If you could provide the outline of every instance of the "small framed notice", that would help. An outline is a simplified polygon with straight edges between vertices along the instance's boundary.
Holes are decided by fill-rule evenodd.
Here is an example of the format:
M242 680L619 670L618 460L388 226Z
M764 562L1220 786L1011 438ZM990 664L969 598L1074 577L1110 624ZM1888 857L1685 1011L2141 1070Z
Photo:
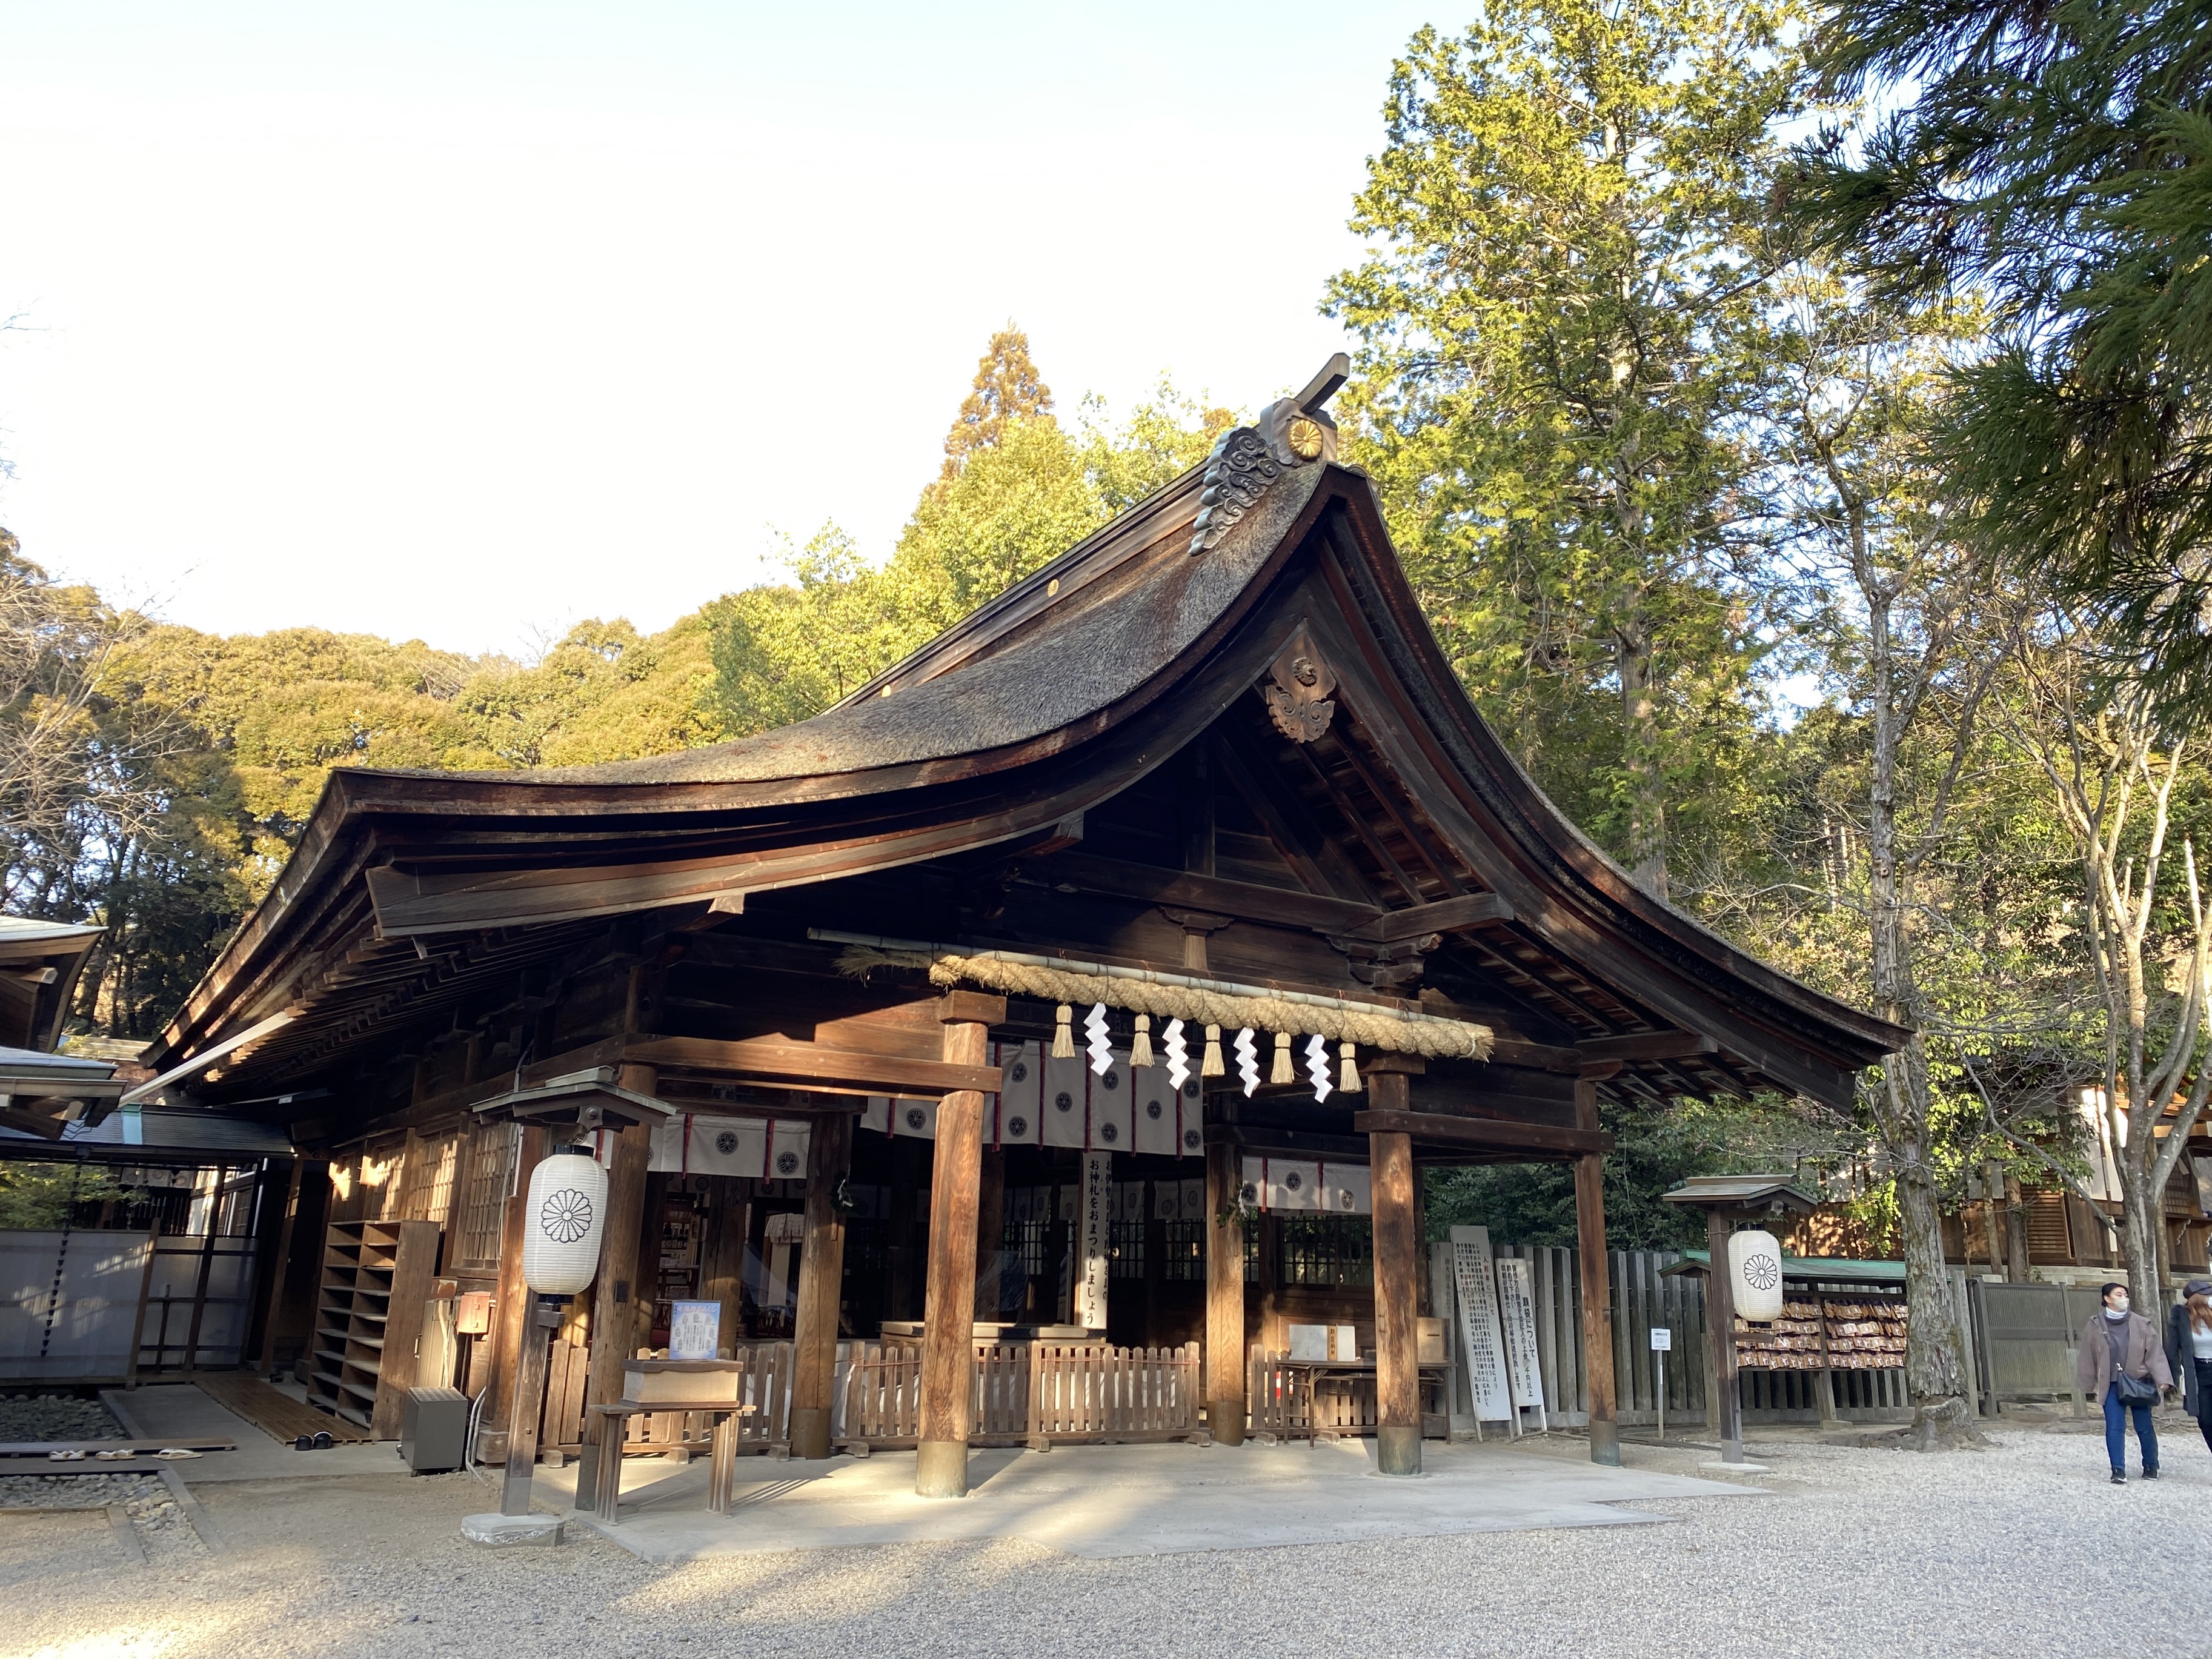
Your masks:
M1671 1352L1672 1341L1671 1328L1654 1327L1649 1330L1650 1351L1656 1352Z
M721 1306L718 1301L677 1300L672 1304L669 1358L678 1360L711 1360L718 1358L719 1330Z

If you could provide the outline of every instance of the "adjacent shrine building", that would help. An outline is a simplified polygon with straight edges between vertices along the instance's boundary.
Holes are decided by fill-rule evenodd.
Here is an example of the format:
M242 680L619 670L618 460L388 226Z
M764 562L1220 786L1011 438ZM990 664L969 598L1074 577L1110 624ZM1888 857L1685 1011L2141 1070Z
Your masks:
M892 1443L918 1443L922 1490L957 1493L987 1390L969 1380L984 1346L1085 1340L1176 1360L1214 1438L1242 1438L1252 1348L1280 1349L1287 1322L1349 1322L1373 1362L1372 1423L1386 1471L1419 1466L1419 1180L1435 1164L1545 1158L1576 1168L1594 1458L1614 1462L1599 1103L1766 1090L1846 1103L1855 1075L1906 1035L1778 974L1642 890L1558 813L1476 714L1422 619L1366 477L1334 461L1339 359L1312 386L1223 438L1212 457L820 717L752 738L635 762L514 774L335 773L285 872L163 1036L144 1094L281 1123L303 1156L270 1291L269 1352L325 1406L385 1431L427 1295L455 1299L461 1385L486 1399L490 1443L589 1437L573 1407L617 1398L626 1356L665 1345L675 1302L719 1303L720 1348L781 1367L781 1413L757 1428L808 1457L871 1434L845 1379L905 1354L919 1382ZM596 1285L565 1316L544 1400L513 1398L527 1307L518 1265L528 1169L552 1146L584 1138L610 1166L609 1230ZM527 1106L567 1092L588 1103L553 1127Z

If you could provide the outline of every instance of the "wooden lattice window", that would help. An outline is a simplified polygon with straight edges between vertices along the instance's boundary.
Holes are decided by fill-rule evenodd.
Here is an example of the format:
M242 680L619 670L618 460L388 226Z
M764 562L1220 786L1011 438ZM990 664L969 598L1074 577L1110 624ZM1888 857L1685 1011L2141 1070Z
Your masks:
M410 1139L404 1165L404 1194L401 1213L403 1218L429 1220L444 1226L450 1210L459 1148L459 1137L457 1133L437 1140Z
M1287 1285L1365 1286L1372 1283L1372 1233L1366 1217L1284 1215L1281 1218L1280 1243L1283 1283Z
M499 1267L501 1254L505 1203L511 1192L521 1127L515 1122L481 1124L471 1134L465 1188L448 1229L453 1267L490 1269Z
M2026 1212L2030 1259L2049 1262L2065 1262L2073 1260L2067 1201L2063 1194L2046 1191L2031 1194Z
M1165 1282L1203 1282L1206 1278L1206 1237L1207 1223L1201 1219L1178 1219L1164 1222L1164 1255L1161 1276Z

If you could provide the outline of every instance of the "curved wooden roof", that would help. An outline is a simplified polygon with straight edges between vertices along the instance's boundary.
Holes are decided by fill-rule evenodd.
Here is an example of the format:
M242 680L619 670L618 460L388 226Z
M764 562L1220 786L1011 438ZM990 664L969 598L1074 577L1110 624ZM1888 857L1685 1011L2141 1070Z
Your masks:
M1901 1044L1906 1032L1795 982L1641 890L1552 805L1489 731L1443 659L1396 560L1371 483L1358 471L1322 459L1280 467L1229 525L1202 469L1162 489L820 717L746 739L634 762L501 775L345 770L334 773L286 870L162 1036L155 1062L165 1069L233 1044L227 1064L277 1073L284 1053L320 1052L404 1009L427 1010L473 977L555 955L598 917L809 885L1031 838L1142 780L1254 689L1293 638L1327 658L1365 787L1424 843L1426 874L1370 902L1313 898L1401 930L1481 914L1509 933L1457 939L1497 972L1596 987L1600 1036L1668 1028L1702 1035L1715 1058L1705 1078L1846 1100L1853 1073ZM1212 544L1194 552L1194 526L1212 507Z

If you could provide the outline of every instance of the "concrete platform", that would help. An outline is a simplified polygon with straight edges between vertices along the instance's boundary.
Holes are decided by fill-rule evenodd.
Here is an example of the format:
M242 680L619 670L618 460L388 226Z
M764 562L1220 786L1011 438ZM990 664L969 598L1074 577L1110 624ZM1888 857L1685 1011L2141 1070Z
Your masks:
M393 1443L341 1444L319 1451L298 1451L219 1404L191 1383L181 1382L103 1391L103 1398L117 1413L128 1419L125 1427L133 1437L155 1439L197 1435L234 1438L237 1450L210 1453L171 1465L190 1483L374 1473L406 1474Z
M736 1510L726 1518L704 1512L706 1468L632 1459L625 1471L623 1519L612 1526L580 1513L573 1517L650 1562L926 1541L1012 1537L1092 1559L1243 1548L1512 1530L1647 1525L1662 1519L1619 1506L1668 1498L1762 1497L1759 1489L1644 1470L1607 1468L1562 1456L1478 1446L1427 1445L1422 1477L1395 1480L1375 1474L1370 1444L1353 1439L1332 1445L1227 1448L1164 1445L1062 1448L1043 1455L994 1450L970 1456L971 1495L957 1501L915 1498L913 1453L740 1467ZM573 1486L568 1471L541 1471L537 1487L541 1502Z

